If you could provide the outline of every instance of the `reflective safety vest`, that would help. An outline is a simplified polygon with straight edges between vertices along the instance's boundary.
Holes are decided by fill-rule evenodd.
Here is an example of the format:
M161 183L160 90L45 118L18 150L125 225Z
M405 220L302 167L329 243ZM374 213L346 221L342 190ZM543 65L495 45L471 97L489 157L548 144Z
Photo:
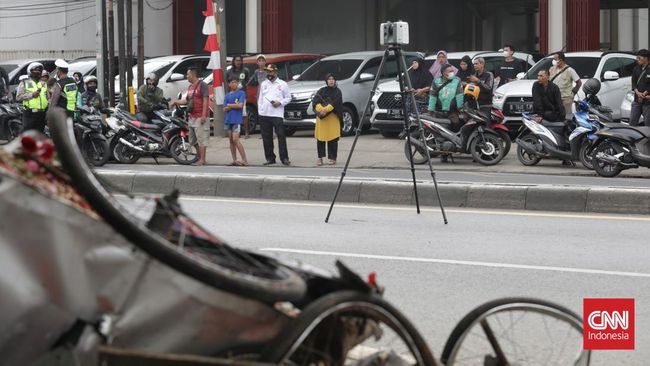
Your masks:
M73 78L68 77L58 81L58 83L61 88L61 94L58 102L58 106L67 110L67 111L74 112L76 108L76 101L78 93L76 82Z
M44 82L40 81L36 82L30 79L26 79L28 80L24 80L25 91L29 93L33 93L40 90L39 96L23 101L23 105L24 105L26 109L35 110L39 110L43 111L47 109L48 105L47 96L47 86Z

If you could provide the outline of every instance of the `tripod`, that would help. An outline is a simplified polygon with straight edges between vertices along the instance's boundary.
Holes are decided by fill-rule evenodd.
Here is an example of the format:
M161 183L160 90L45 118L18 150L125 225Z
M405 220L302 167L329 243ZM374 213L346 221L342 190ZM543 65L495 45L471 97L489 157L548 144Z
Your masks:
M370 94L367 104L356 128L355 133L355 137L348 156L337 187L325 220L326 224L329 219L347 171L362 128L362 124L366 117L369 113L373 95L374 95L385 66L391 51L395 54L395 60L397 63L397 67L402 104L402 108L404 120L404 131L408 142L410 138L409 127L410 114L409 116L408 104L414 107L413 108L418 125L420 136L425 147L426 155L429 169L434 185L444 223L447 224L448 222L439 191L435 173L432 166L430 153L426 143L426 139L418 108L412 90L412 86L410 78L408 74L406 64L402 50L399 45L391 45L386 48L379 66ZM413 160L413 145L407 142L409 150L409 160L414 190L416 207L417 213L420 214L420 209L415 170ZM409 98L410 103L406 103L406 98ZM404 85L409 89L405 91Z

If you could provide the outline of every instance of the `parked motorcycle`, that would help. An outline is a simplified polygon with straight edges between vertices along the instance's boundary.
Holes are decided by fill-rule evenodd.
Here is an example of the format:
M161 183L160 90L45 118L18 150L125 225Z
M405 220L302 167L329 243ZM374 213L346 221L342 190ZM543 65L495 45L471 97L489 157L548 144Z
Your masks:
M22 119L23 107L20 103L2 103L0 100L0 144L5 144L11 141L19 135L23 127Z
M621 124L620 126L610 126L601 130L596 133L597 138L588 151L592 156L594 169L601 177L616 177L621 171L633 168L643 167L650 168L650 127L635 127Z
M427 149L431 157L447 154L458 153L471 154L475 161L483 165L494 165L500 162L506 154L510 140L507 134L507 128L503 124L494 122L491 115L494 114L498 115L500 111L494 110L489 117L486 113L465 107L464 120L457 124L448 119L436 118L426 114L420 115L424 130ZM409 142L412 146L414 164L426 164L426 154L425 147L420 137L420 132L416 127L415 117L411 116L411 129L405 143L405 154L408 160L409 154ZM495 129L506 132L504 134L498 133Z
M119 132L115 137L117 142L114 149L114 154L117 160L122 163L133 164L143 156L151 156L158 163L157 156L171 157L180 164L187 165L195 163L199 159L196 147L189 144L189 131L187 122L175 116L175 112L160 109L154 111L157 117L151 124L132 119L123 119L125 129ZM121 112L122 117L125 114Z
M109 160L111 151L109 147L108 141L104 134L104 128L101 115L91 107L84 106L78 108L76 117L74 120L74 130L76 139L83 156L88 163L96 167L103 166Z
M552 122L543 120L539 123L534 120L536 116L530 113L522 113L523 124L516 140L518 146L517 155L520 162L527 166L533 166L543 159L548 158L572 162L578 160L588 169L593 169L588 151L596 132L607 122L611 122L611 109L600 106L596 96L600 88L600 82L596 79L589 79L582 88L587 97L583 100L575 102L576 112L571 120L563 122Z

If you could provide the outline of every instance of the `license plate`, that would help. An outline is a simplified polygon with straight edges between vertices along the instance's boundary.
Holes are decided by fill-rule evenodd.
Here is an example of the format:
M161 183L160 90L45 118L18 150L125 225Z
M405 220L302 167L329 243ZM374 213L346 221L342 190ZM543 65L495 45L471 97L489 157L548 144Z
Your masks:
M528 112L532 111L532 103L510 103L510 112L517 113Z
M286 118L289 119L301 119L302 117L302 112L300 111L287 111L286 114Z
M387 116L388 118L397 119L403 119L403 111L400 109L389 109L387 112Z

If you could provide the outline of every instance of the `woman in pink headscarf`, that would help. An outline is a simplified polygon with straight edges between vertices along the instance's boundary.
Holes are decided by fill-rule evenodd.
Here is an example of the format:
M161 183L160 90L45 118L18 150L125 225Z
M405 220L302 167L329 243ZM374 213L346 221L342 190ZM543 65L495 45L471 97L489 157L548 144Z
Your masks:
M443 50L439 50L437 54L437 58L430 68L429 71L432 75L434 79L438 78L442 76L442 69L441 71L442 66L448 63L447 56L447 52ZM452 68L455 74L458 72L457 68L452 65Z

